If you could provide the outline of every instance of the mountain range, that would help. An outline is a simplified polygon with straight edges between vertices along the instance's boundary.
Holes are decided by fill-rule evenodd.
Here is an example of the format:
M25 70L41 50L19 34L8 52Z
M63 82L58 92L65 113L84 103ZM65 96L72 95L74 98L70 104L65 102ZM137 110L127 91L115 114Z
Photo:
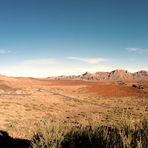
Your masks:
M126 70L118 69L116 70L114 70L110 72L101 72L91 73L87 72L81 75L76 75L66 76L50 77L49 78L49 79L64 80L106 80L117 81L134 80L148 80L148 71L144 70L139 71L137 72L131 73Z
M119 81L143 81L148 80L148 71L144 70L143 70L136 72L132 73L127 71L128 70L118 69L116 70L114 70L110 72L94 72L96 73L85 72L84 74L78 75L73 75L65 76L65 75L52 77L48 77L49 81L50 79L53 80L79 80L96 81L102 80ZM11 81L16 80L16 77L9 77L2 75L0 75L0 80L11 80L9 79L13 80ZM29 80L33 79L30 76ZM19 77L20 78L22 79L23 78ZM17 79L19 80L21 79Z

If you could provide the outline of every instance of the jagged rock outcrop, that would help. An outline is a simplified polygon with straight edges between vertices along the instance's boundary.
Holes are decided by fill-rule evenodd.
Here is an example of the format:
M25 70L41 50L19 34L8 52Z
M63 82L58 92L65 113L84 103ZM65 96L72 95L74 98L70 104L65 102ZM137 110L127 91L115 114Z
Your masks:
M129 80L133 79L133 77L132 73L130 73L126 70L113 70L115 71L110 72L108 76L108 79L113 80Z
M117 81L132 80L148 80L148 71L144 71L144 70L133 73L128 72L127 70L118 69L110 72L101 72L91 73L87 72L81 75L76 76L72 75L74 76L64 76L54 77L50 77L50 79L66 80L106 80Z
M148 80L148 71L140 70L142 71L140 71L133 73L133 77L136 81L136 79Z

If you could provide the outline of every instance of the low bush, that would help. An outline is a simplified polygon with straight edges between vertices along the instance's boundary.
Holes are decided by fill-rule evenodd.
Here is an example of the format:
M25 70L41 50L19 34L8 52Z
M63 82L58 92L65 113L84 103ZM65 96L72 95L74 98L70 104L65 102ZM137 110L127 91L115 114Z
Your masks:
M117 126L116 123L113 127L103 126L92 123L83 124L83 123L75 125L71 124L68 123L68 124L63 121L57 120L56 121L52 120L49 122L44 122L34 135L32 139L32 147L35 148L147 148L148 146L148 124L146 119L143 120L137 123L135 123L127 122L127 119L118 124Z

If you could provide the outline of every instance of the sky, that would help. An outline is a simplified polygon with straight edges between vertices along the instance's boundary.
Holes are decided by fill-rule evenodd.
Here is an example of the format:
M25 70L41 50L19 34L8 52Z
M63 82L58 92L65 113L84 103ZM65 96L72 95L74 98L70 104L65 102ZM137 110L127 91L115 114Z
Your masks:
M44 77L62 75L76 75L81 74L87 71L89 72L104 71L111 71L115 69L125 69L131 72L134 72L140 70L148 70L148 0L12 0L0 0L0 74L11 76L38 77Z

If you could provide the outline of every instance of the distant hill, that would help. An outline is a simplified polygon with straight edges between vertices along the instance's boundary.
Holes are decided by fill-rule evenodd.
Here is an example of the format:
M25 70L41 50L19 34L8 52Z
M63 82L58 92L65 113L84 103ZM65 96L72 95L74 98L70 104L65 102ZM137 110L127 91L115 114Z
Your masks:
M87 72L81 75L63 76L53 77L49 77L49 79L64 80L111 80L116 81L114 80L118 81L131 80L148 80L148 71L145 71L143 70L133 73L128 72L127 70L118 69L110 72L101 72L91 73Z
M85 73L80 75L60 76L52 77L48 77L48 79L57 80L80 80L93 81L102 80L119 81L128 81L132 80L136 81L143 80L148 80L148 71L144 70L139 71L134 73L131 73L126 70L121 69L117 69L110 72L97 72L93 73L85 72ZM39 81L44 79L37 79L29 77L25 78L21 77L9 77L2 75L0 75L0 81L18 81L31 82L37 80L35 81L41 82Z

